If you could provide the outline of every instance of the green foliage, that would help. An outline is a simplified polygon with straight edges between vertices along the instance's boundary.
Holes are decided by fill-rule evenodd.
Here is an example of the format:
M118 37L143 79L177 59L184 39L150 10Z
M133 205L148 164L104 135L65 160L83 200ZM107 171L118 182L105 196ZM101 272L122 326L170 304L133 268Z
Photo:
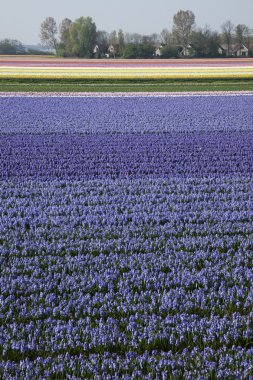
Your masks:
M91 58L93 55L93 50L96 43L96 26L92 19L93 18L88 17L84 18L85 17L80 17L70 26L69 31L69 38L71 49L72 55L79 57L84 57Z
M127 44L124 49L123 52L123 58L127 58L125 59L132 58L151 58L154 56L154 52L155 48L150 44L143 44L139 45L131 44Z
M195 31L192 32L191 39L191 44L194 48L196 57L216 57L220 56L218 49L219 47L220 40L219 36L216 32L212 32L210 29L206 28L204 29L199 29Z
M137 56L137 46L133 44L127 44L124 49L123 52L123 58L129 59L130 58L136 58Z
M162 54L162 58L174 58L178 57L178 48L176 46L172 45L167 45L163 46L161 50Z
M12 55L21 54L25 54L25 49L21 42L17 40L16 40L5 39L0 41L0 54Z
M118 39L119 51L120 55L122 54L125 46L124 35L123 31L120 29L118 32Z
M56 51L56 56L60 57L64 57L68 56L66 54L66 48L64 44L60 43L57 48Z
M147 44L140 45L138 51L139 49L139 58L152 58L154 55L155 47L150 44L147 43Z
M71 20L67 18L65 18L61 23L59 28L60 38L60 42L57 47L56 52L56 53L58 56L67 57L71 56L71 52L70 35L70 29L72 25L73 24Z

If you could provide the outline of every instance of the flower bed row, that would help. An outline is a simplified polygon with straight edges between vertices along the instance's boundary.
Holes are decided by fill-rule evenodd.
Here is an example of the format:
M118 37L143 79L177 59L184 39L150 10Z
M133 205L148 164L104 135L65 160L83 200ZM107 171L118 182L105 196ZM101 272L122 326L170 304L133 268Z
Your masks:
M205 78L203 79L218 78L253 78L253 66L238 66L218 67L214 66L206 67L202 66L198 67L191 66L185 67L170 66L166 67L162 66L163 67L131 67L127 66L119 67L114 67L108 66L96 68L95 66L91 67L60 67L44 66L42 67L30 66L0 66L0 78L75 78L89 78L98 79L96 78L114 79L127 78L125 79L138 78L150 79L154 78L159 79L165 78L178 79Z
M190 96L184 95L177 96L148 94L150 96L131 94L124 97L112 95L94 96L90 93L89 96L67 97L45 95L40 97L36 94L27 97L8 95L0 98L0 135L17 134L33 135L44 134L92 134L117 133L121 134L138 133L167 133L176 132L241 131L252 130L253 120L253 94L223 96L219 93L211 95L198 95Z
M6 379L142 379L247 378L253 375L252 359L253 323L252 224L253 158L253 99L252 95L209 96L107 97L18 97L5 95L0 101L0 377Z
M0 188L1 292L0 315L1 349L0 372L5 379L14 371L17 377L39 378L56 376L60 378L73 375L79 378L100 378L111 374L119 378L136 378L138 372L142 378L187 376L192 378L201 372L203 376L211 375L214 370L220 378L251 373L253 327L252 322L253 281L252 268L252 212L251 205L252 181L250 177L237 179L173 179L75 182L3 183Z

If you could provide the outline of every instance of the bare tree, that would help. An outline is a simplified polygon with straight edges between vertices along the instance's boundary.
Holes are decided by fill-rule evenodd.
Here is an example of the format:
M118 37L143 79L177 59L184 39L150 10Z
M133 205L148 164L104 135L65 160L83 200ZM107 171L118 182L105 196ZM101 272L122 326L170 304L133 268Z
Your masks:
M118 42L117 34L116 30L113 30L109 35L109 44L113 45L114 47Z
M236 42L240 45L245 44L247 45L247 38L250 33L250 29L244 24L238 24L235 29L235 38Z
M51 48L56 49L57 47L57 25L55 19L52 17L47 17L41 24L40 33L40 37L42 44Z
M167 28L164 28L161 32L160 34L161 40L162 43L167 45L168 44L171 42L171 34Z
M124 36L125 42L125 44L134 44L138 45L142 43L143 37L141 34L135 33L130 33L126 32Z
M228 20L224 23L223 23L221 27L222 31L222 35L223 39L227 46L227 54L230 56L232 52L231 50L233 39L233 35L234 27L233 23L229 20Z
M195 24L195 16L193 12L188 10L186 11L180 10L174 15L173 20L174 23L173 28L173 33L178 44L179 44L183 47L183 51L185 51L190 41L191 34L194 28Z
M150 36L150 40L153 45L158 45L160 42L160 35L156 33L152 33Z

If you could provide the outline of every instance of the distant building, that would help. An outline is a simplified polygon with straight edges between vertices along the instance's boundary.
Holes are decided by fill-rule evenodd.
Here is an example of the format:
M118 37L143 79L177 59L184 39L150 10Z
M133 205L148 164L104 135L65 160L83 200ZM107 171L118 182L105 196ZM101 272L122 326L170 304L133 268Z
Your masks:
M196 54L196 52L192 45L189 44L185 47L179 46L178 49L178 56L181 57L194 57Z
M218 48L218 53L219 55L223 55L223 56L227 55L227 47L226 49L225 45L220 45L219 43Z
M162 55L162 50L163 46L162 45L158 47L155 49L155 51L154 56L157 57L161 57Z
M115 58L119 53L119 45L115 44L116 45L110 44L108 48L108 53L110 57L114 57Z
M236 56L243 57L248 57L249 53L249 49L243 44L241 45L236 45L232 47L232 54Z
M218 51L220 55L230 56L241 57L248 57L249 53L249 49L243 44L232 44L230 47L230 51L228 51L228 46L225 44L220 44L222 45L218 45Z
M100 46L96 45L93 50L94 55L95 54L98 54L99 52L99 47Z

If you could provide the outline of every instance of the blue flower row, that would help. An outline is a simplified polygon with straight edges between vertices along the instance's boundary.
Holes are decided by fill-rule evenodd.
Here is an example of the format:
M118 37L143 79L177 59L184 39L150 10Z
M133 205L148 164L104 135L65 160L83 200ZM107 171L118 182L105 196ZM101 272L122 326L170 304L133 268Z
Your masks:
M196 179L111 180L78 182L58 181L17 183L3 182L0 188L1 204L0 208L1 274L0 280L1 294L0 301L1 373L8 378L11 372L33 377L37 372L42 377L74 375L82 378L114 373L116 377L133 378L143 375L172 376L193 376L195 370L207 375L215 369L221 379L224 373L251 374L250 350L253 337L253 309L252 238L251 177L225 178ZM210 364L208 368L202 357L206 351ZM132 352L134 359L132 363L125 358ZM240 365L236 355L245 359ZM60 364L61 355L67 359Z

